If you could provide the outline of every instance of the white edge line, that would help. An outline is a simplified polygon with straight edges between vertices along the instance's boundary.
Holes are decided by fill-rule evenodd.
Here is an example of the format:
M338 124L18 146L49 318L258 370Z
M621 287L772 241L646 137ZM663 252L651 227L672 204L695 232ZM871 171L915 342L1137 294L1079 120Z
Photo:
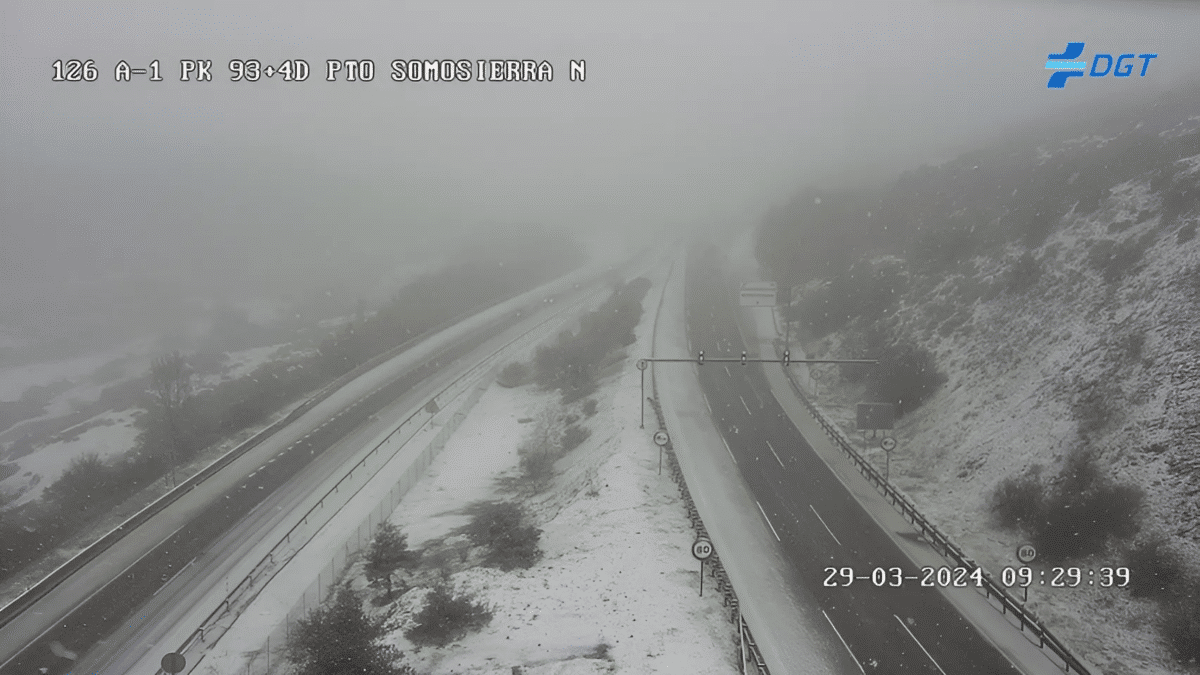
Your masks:
M181 568L168 580L159 587L152 595L152 597L156 595L169 585L181 574L193 564L197 558L193 557L186 565Z
M844 639L824 610L821 610L827 621L854 661L859 668L860 671L865 675L865 670Z
M926 649L919 641L904 622L895 614L893 615L896 619L910 636L922 650L939 671L943 675L947 675L941 667Z
M763 509L760 503L756 500L756 504L775 537L777 541L781 541L779 536L770 521L767 515Z
M726 448L732 460L733 460L736 465L737 463L736 457L733 454L730 447L724 437L722 435L722 441Z
M839 546L843 546L828 526L823 519L810 503L810 509L816 516L820 521L830 535L835 541Z

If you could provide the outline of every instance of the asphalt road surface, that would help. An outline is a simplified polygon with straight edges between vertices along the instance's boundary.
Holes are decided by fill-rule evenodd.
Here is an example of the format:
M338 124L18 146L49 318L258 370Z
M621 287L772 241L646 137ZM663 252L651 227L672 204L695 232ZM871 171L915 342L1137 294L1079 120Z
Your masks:
M965 619L936 587L922 586L922 582L938 584L936 573L929 577L912 563L854 498L801 435L775 399L759 365L708 363L699 369L701 387L732 457L790 564L790 576L816 598L822 612L865 673L1001 674L1021 672ZM714 269L695 259L688 266L689 335L693 348L705 351L706 357L739 357L744 347L737 323L736 294ZM841 573L850 569L852 581Z
M47 675L97 671L126 648L126 639L106 639L119 631L134 639L153 619L143 607L178 574L185 573L194 560L223 560L222 535L246 518L264 519L274 514L277 508L259 508L266 502L290 491L281 489L316 461L333 471L346 460L324 454L333 447L350 454L359 448L337 443L422 380L428 378L518 320L515 314L490 328L444 348L434 360L429 360L360 400L303 439L292 444L270 462L215 499L194 518L68 614L53 627L2 667L0 675L43 673ZM79 661L61 656L68 651L75 654Z

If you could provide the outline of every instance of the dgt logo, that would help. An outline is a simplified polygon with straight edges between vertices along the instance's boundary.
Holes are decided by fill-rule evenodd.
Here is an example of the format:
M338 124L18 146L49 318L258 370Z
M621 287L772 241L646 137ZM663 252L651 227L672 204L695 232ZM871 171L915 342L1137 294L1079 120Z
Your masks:
M1073 61L1083 53L1085 42L1069 42L1062 54L1049 54L1045 69L1058 70L1050 76L1047 88L1064 88L1069 77L1080 77L1084 75L1085 61ZM1098 53L1094 56L1090 73L1090 77L1103 77L1112 72L1114 77L1130 77L1135 64L1125 62L1142 58L1141 77L1145 76L1150 62L1157 54L1148 53L1136 55L1132 53L1119 55L1115 62L1111 54ZM1103 70L1099 69L1103 61Z

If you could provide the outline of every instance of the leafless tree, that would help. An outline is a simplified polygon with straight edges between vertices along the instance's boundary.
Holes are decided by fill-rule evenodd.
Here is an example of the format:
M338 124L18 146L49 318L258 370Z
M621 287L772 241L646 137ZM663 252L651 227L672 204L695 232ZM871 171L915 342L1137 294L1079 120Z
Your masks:
M183 423L184 407L192 395L192 373L183 356L178 351L160 357L154 361L151 367L151 394L158 405L163 416L169 437L170 484L173 488L176 483L175 471L177 460L184 450Z

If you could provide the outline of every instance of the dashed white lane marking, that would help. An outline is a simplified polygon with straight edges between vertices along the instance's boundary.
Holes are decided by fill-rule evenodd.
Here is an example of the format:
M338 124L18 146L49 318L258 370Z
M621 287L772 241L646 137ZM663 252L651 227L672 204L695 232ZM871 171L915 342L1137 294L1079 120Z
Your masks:
M784 464L768 440L766 443L771 452L774 456L781 467L785 466Z
M839 546L841 546L840 542L819 514L810 503L810 508L814 514L820 521L830 535Z
M739 400L742 402L743 406L747 413L752 415L752 412L750 410L743 397L739 395Z
M756 499L756 504L764 518L771 530L777 541L781 541L780 537L763 509L760 503Z
M821 611L839 638L843 645L863 674L865 675L865 670L844 639L825 611Z
M942 675L946 675L945 671L940 666L924 646L920 642L911 631L902 619L894 614L895 618L918 645Z

